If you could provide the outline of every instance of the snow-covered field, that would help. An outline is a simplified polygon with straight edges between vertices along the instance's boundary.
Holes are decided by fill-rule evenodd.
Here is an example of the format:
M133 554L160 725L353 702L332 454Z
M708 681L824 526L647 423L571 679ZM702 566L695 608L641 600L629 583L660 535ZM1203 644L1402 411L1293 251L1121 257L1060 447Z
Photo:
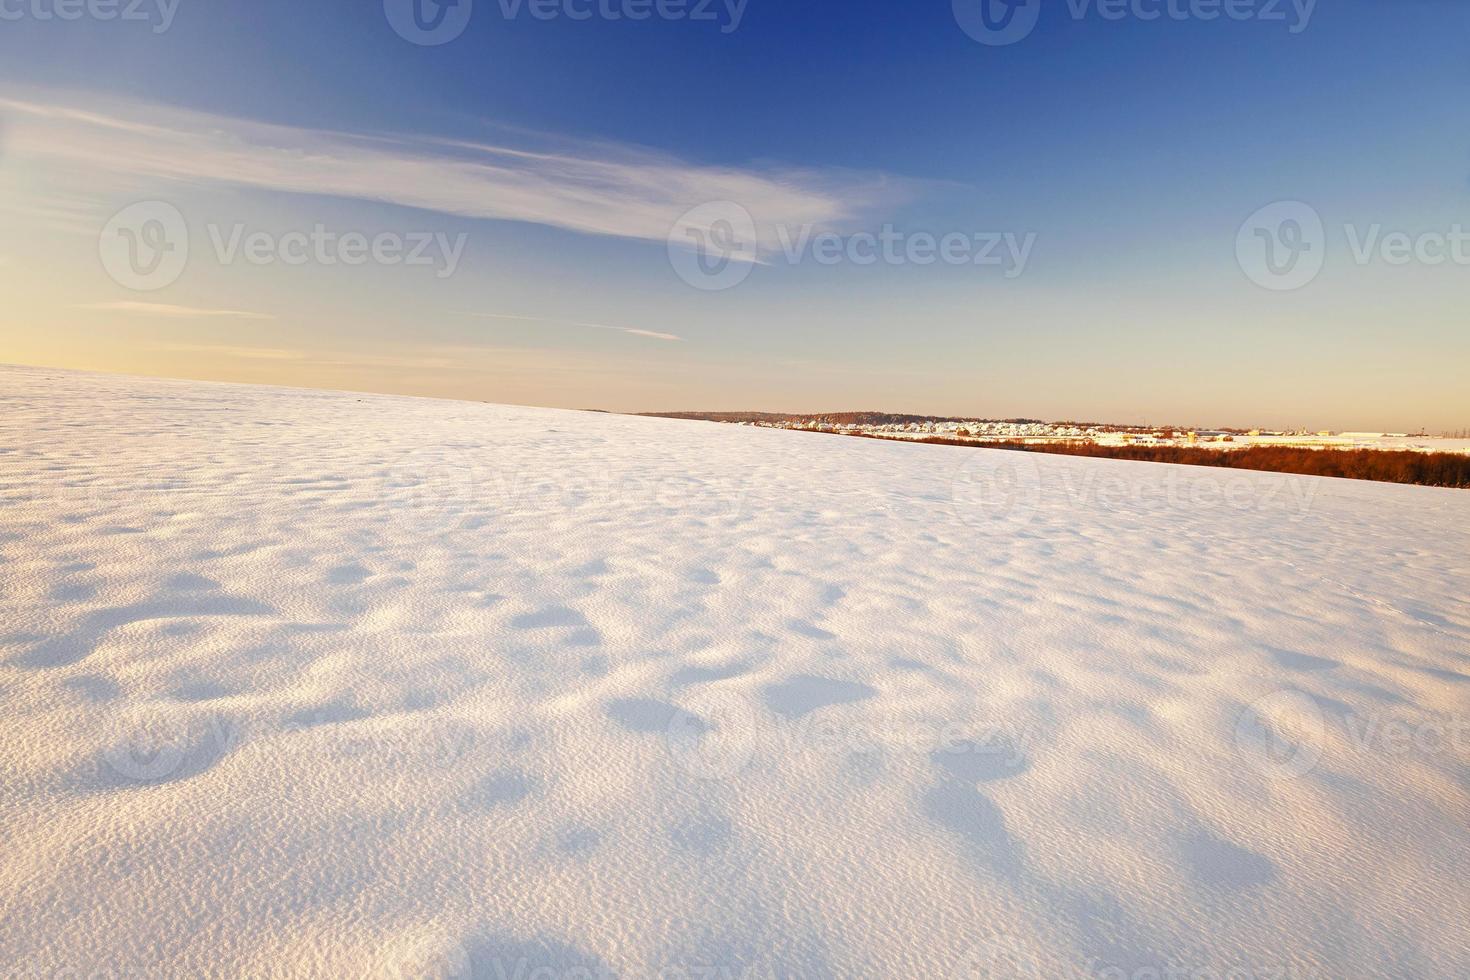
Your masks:
M1470 964L1470 494L1456 491L859 440L732 426L427 400L0 369L0 974L13 975L644 977L893 976L1466 977Z

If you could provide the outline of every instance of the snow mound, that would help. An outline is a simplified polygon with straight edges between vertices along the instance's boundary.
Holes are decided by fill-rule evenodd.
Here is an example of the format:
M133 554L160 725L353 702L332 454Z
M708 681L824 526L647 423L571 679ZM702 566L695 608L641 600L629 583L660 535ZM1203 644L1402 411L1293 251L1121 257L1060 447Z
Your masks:
M866 440L689 422L427 400L1 369L0 386L0 958L8 974L623 977L909 976L1292 977L1470 976L1470 493Z

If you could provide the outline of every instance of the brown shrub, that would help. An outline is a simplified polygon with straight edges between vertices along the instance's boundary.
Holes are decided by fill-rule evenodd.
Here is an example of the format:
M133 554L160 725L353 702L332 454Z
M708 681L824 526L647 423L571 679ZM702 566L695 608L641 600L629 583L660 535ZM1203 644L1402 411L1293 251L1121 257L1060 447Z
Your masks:
M1103 446L1088 442L1037 444L1002 442L978 447L997 449L1230 468L1455 488L1470 488L1470 454L1400 450L1345 450L1268 446L1254 446L1232 450L1171 446ZM975 447L975 443L939 437L916 440L923 443Z

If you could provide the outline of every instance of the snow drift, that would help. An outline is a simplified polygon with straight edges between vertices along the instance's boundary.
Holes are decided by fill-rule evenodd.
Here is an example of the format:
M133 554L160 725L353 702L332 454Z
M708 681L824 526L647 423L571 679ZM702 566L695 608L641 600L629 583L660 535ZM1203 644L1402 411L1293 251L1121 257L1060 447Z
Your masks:
M870 441L699 423L413 399L2 369L0 373L0 953L7 974L577 977L958 976L1470 976L1470 608L1470 495L1457 491Z

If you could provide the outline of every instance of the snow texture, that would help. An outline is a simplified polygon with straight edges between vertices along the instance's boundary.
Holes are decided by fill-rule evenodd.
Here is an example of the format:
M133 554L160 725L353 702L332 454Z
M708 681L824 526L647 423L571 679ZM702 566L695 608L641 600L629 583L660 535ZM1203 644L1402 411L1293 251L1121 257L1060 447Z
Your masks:
M136 379L8 367L0 371L0 966L6 976L962 977L1462 977L1470 975L1470 494L1458 491L865 440L701 423L418 399Z

